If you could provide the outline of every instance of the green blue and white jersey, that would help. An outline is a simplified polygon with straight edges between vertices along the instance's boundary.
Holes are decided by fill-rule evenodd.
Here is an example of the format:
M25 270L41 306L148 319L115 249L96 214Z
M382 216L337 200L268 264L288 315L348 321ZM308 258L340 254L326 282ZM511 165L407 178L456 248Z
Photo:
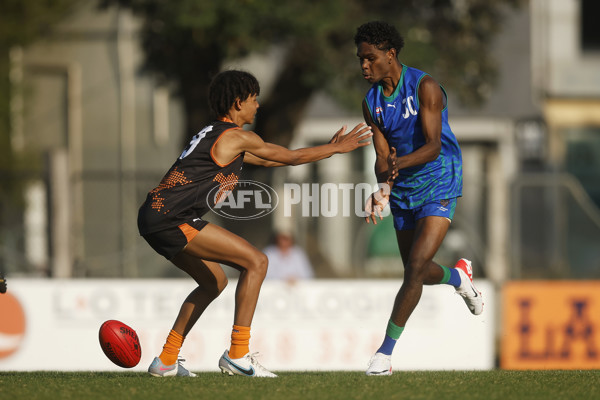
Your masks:
M399 174L392 187L390 199L391 205L403 209L412 209L432 201L456 198L462 196L462 160L460 147L448 123L447 104L442 111L441 151L436 160L423 164L399 170ZM367 93L365 99L372 119L387 140L390 147L395 147L398 157L412 153L425 144L421 121L418 115L419 109L418 88L421 81L428 73L403 65L400 81L391 96L385 96L380 83L375 83ZM445 98L447 93L441 88Z

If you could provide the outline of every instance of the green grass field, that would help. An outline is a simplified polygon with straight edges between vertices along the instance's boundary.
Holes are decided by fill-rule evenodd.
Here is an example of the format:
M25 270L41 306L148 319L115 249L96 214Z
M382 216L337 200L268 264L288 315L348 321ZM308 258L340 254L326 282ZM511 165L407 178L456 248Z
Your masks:
M290 399L434 399L438 400L457 399L511 400L516 399L600 399L600 370L590 371L441 371L411 372L397 371L390 377L367 377L361 372L323 372L281 373L278 379L259 379L223 376L219 373L201 373L198 378L153 378L144 373L70 372L0 372L0 400L29 399L75 399L109 399L113 400L128 399L148 400L153 399L197 400L214 399Z

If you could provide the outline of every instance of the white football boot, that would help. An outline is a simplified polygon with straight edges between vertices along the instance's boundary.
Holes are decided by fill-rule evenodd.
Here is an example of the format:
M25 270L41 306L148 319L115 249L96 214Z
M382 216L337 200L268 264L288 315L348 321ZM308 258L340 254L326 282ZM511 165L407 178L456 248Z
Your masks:
M191 372L183 367L182 363L186 359L179 358L177 362L172 365L166 366L168 365L163 364L159 357L155 357L151 365L149 366L148 371L152 376L159 377L169 377L173 376L184 377L196 377L197 375Z
M369 363L369 365L366 371L366 376L385 376L392 375L391 355L386 355L382 353L376 352L372 357Z
M278 376L265 368L257 361L256 357L258 353L254 353L252 354L248 353L244 356L242 358L234 359L229 358L228 350L225 350L219 361L219 367L223 374L234 375L239 375L251 377L261 377L274 378Z
M477 290L472 281L472 266L470 261L466 259L460 259L455 266L459 273L461 280L460 286L456 288L456 293L462 297L472 314L477 315L481 314L483 310L483 305L484 305L481 292Z

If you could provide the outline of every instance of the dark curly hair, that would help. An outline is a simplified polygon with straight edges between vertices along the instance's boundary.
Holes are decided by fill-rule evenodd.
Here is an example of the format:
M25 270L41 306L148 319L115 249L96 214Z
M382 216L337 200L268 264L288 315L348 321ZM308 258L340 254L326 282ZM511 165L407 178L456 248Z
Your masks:
M236 70L229 70L217 74L210 83L208 94L208 98L209 106L214 118L218 118L227 114L238 98L242 101L248 99L251 95L260 95L260 87L256 78L248 72Z
M380 50L389 50L393 48L396 49L396 56L404 46L404 40L395 27L385 22L379 21L372 21L364 24L357 28L357 32L354 38L355 44L358 46L360 42L365 42L369 44L374 45Z

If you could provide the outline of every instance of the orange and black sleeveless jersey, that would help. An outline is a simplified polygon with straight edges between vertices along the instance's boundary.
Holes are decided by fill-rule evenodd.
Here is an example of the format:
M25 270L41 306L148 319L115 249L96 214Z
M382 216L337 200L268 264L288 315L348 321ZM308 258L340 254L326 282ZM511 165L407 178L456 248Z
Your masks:
M187 222L191 219L201 217L214 205L225 198L230 191L235 187L239 179L245 153L241 153L228 164L224 165L218 163L213 156L213 147L225 132L239 127L231 122L215 121L195 135L157 187L148 193L146 200L140 208L138 216L138 224L139 232L143 235L174 227Z

